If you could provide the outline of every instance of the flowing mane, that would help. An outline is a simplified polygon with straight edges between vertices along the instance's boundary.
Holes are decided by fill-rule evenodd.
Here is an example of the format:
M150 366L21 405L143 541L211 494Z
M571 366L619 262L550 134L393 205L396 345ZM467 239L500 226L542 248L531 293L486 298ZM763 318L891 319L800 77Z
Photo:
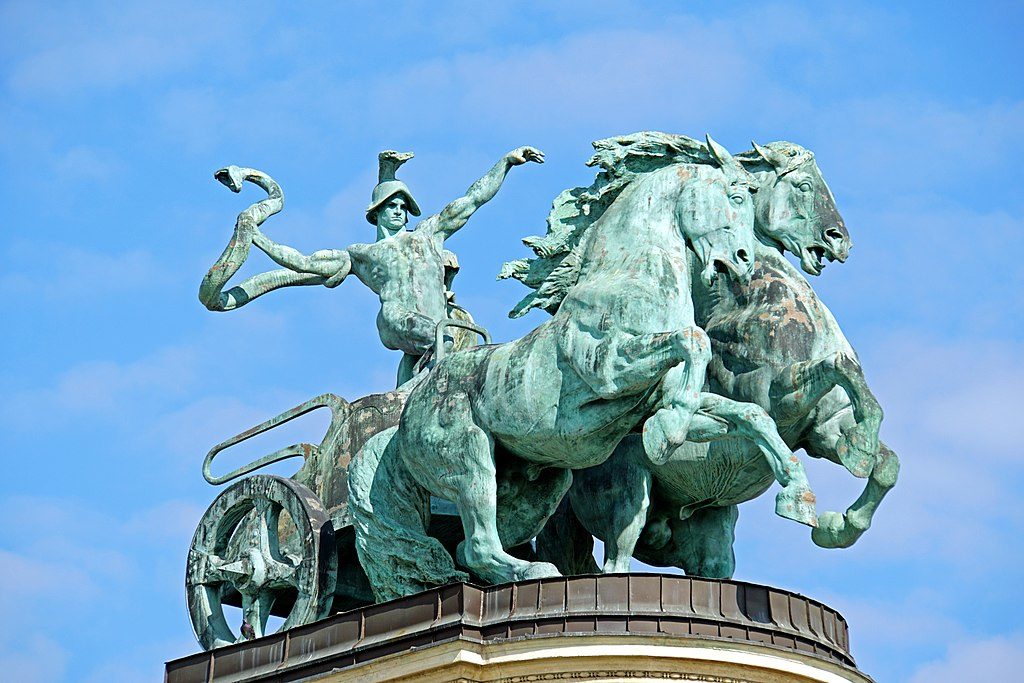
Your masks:
M592 143L596 151L586 165L601 168L591 186L568 189L557 195L547 219L546 235L527 237L522 241L536 253L534 257L505 262L497 279L514 278L534 290L523 298L508 314L513 318L521 317L535 307L553 314L579 276L580 255L582 239L588 228L598 220L627 186L643 175L677 163L716 165L705 144L687 136L652 132L643 132L599 140Z

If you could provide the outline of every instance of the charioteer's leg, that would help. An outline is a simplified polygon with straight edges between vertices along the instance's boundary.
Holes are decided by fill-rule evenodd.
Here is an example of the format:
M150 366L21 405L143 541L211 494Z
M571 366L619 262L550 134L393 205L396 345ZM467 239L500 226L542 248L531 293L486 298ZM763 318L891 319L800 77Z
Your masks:
M401 386L413 377L423 367L417 367L424 355L430 352L434 343L436 327L440 320L435 320L410 308L403 303L392 301L382 301L381 308L376 321L382 343L389 349L399 350L404 353L398 369L397 386Z
M776 513L783 517L812 526L817 526L816 499L809 486L805 471L799 459L789 448L778 433L775 423L762 407L752 403L742 403L713 394L705 393L701 395L701 406L692 423L689 438L694 441L711 441L730 436L739 436L751 441L763 452L776 479L784 488L776 495Z

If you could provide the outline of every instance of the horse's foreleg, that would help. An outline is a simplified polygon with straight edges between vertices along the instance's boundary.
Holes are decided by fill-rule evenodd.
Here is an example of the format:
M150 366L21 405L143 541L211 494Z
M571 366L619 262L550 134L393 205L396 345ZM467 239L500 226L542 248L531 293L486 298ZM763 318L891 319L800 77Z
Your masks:
M593 556L594 538L583 526L572 509L568 495L561 502L536 538L536 552L539 560L553 563L563 575L592 574L598 573L599 569Z
M754 403L743 403L705 392L701 397L701 407L692 424L689 436L693 441L711 441L730 436L739 436L751 441L763 452L776 479L784 488L776 495L776 511L780 516L812 526L816 525L816 501L799 458L791 451L779 434L775 423L763 408Z
M644 391L668 370L681 362L706 355L710 360L710 343L705 332L696 326L675 331L638 335L612 333L598 340L590 333L579 330L565 336L563 352L575 371L601 399L609 400ZM700 370L708 363L705 359Z
M884 444L880 443L878 458L868 479L864 490L858 498L843 515L833 512L823 513L819 519L819 526L812 530L812 540L817 546L829 548L849 547L869 528L874 514L885 495L892 489L896 482L899 470L899 460L895 453Z
M654 414L644 422L642 434L644 450L651 461L661 465L670 458L673 452L686 442L691 422L701 403L701 393L705 382L707 366L711 358L711 349L708 337L700 328L694 327L682 331L679 336L682 361L666 372L659 388L659 397Z
M838 354L829 356L813 360L794 363L784 367L773 376L769 389L770 411L780 422L789 423L799 421L808 415L825 395L840 383L836 371L836 361Z
M510 548L528 542L540 533L571 485L573 478L571 470L559 468L539 468L518 458L510 456L497 458L497 525L503 547Z
M881 407L868 387L861 368L856 359L846 352L840 351L826 358L790 365L777 375L771 386L772 413L782 421L797 421L810 413L837 386L844 390L852 408L853 421L844 423L834 443L834 447L843 465L856 476L865 478L871 470L878 448L878 433L883 415Z

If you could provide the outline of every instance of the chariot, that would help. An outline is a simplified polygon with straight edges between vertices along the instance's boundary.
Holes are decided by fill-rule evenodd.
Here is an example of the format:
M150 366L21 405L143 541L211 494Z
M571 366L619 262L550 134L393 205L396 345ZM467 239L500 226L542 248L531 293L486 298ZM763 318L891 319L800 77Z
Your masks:
M273 616L282 630L319 620L332 613L374 603L374 596L357 557L353 524L348 505L348 473L350 464L368 438L398 423L411 383L391 392L369 395L351 402L331 393L322 394L220 443L207 454L203 464L203 477L212 485L232 484L222 491L202 516L190 547L186 571L186 597L192 625L203 648L209 649L267 634ZM212 473L213 460L225 450L321 408L331 411L331 421L320 444L298 443L275 451L220 477ZM431 500L431 532L452 554L464 535L454 505L446 500ZM275 462L298 457L305 461L291 478L254 472ZM444 355L444 328L458 327L480 334L486 344L491 342L485 330L466 321L446 320L438 325L438 359ZM241 608L242 620L238 630L231 627L225 607Z

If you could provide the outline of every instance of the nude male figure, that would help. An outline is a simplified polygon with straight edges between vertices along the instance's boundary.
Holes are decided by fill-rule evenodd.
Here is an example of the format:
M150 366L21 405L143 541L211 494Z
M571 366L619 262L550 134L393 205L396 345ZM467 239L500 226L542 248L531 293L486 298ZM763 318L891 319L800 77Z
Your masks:
M356 244L344 249L328 249L305 255L288 246L274 242L261 232L258 226L283 207L283 194L274 180L259 171L231 166L216 173L216 178L237 193L246 179L268 191L268 198L240 213L231 242L203 280L198 297L207 308L216 311L233 310L276 288L299 285L322 285L335 288L351 273L378 295L381 305L376 324L384 347L404 352L398 375L399 386L413 377L423 356L432 349L437 324L451 316L451 279L458 267L453 254L444 249L444 241L464 226L475 211L496 195L511 167L529 162L543 163L543 153L531 147L520 147L503 156L485 175L471 185L465 195L451 202L438 214L426 218L412 230L405 230L409 214L420 216L420 210L407 185L394 177L397 170L412 154L389 151L379 154L380 176L365 218L378 229L375 243ZM256 275L225 292L224 287L246 258L252 243L284 268Z

